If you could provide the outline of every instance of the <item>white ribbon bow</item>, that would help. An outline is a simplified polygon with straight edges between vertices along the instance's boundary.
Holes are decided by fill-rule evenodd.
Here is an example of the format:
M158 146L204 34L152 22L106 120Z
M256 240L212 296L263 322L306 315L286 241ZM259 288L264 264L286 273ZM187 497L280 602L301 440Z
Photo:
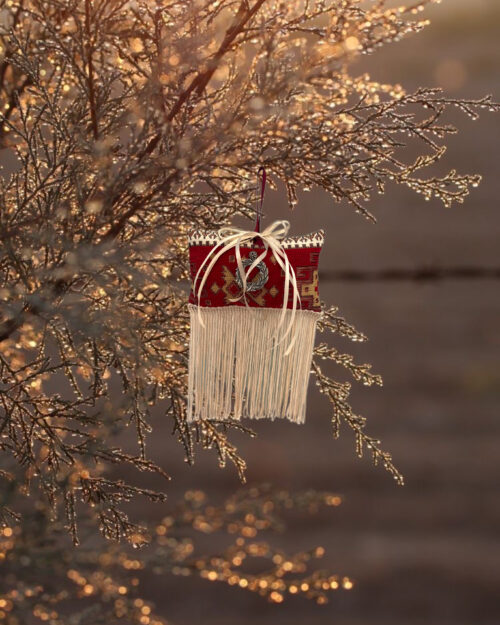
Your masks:
M283 323L287 308L290 285L291 283L293 290L292 312L289 324L285 333L277 345L288 335L292 328L298 302L301 307L300 297L295 274L284 248L280 241L287 235L290 225L288 221L282 220L274 222L262 232L247 231L232 227L221 228L218 232L220 241L208 254L199 268L193 283L193 291L196 296L196 284L203 268L209 260L213 256L201 281L198 291L198 315L201 325L205 327L201 314L201 293L209 275L218 259L229 249L234 248L240 277L242 284L242 291L241 295L229 301L237 301L243 298L245 305L249 306L246 298L247 282L250 274L265 257L269 249L284 272L285 276L283 303L282 311L276 333ZM240 246L247 241L251 241L256 238L260 238L264 245L264 251L253 261L245 272L241 256ZM289 354L295 342L296 333L284 355Z

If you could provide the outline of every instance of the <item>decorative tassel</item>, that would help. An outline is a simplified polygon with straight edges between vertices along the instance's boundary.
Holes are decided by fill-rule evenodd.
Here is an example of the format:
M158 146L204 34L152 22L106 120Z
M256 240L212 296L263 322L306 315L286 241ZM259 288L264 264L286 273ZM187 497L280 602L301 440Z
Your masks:
M286 323L278 330L281 309L261 309L232 306L211 309L203 307L201 314L205 327L201 325L197 306L189 305L191 322L189 380L188 389L188 419L266 418L273 419L285 417L296 423L303 423L305 419L307 390L317 321L322 313L306 310L296 312L292 330L295 334L295 342L289 354L284 356L289 343L283 337L291 311L286 310Z

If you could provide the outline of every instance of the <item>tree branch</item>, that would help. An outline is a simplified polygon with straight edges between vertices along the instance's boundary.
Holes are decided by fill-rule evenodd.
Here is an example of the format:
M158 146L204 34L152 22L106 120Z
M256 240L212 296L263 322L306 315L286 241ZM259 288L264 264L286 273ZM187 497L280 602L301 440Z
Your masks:
M94 140L97 140L99 135L97 118L96 101L94 79L93 58L92 60L93 48L91 30L91 4L90 0L85 0L85 26L87 41L87 75L89 98L89 104L92 128Z
M180 94L169 112L166 116L166 121L171 122L195 90L199 97L208 84L218 66L220 61L230 48L235 39L249 21L259 10L266 0L258 0L252 8L248 8L247 2L243 0L237 13L233 24L229 27L219 48L212 59L204 70L196 75L186 89ZM153 151L161 138L161 134L157 133L150 141L143 152L139 156L139 160Z

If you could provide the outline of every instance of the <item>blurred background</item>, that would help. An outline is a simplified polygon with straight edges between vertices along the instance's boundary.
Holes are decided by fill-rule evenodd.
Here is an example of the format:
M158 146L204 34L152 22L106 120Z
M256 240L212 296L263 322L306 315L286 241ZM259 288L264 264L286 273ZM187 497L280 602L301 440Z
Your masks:
M267 193L265 208L267 223L277 218L290 218L293 235L325 227L326 241L321 260L320 294L325 303L339 306L341 314L371 338L368 344L355 345L336 339L336 347L355 354L358 361L371 362L385 380L384 388L354 389L353 406L369 419L368 431L381 439L406 477L406 487L397 487L387 472L355 457L353 435L345 428L339 441L332 440L329 405L311 383L306 426L283 423L248 423L259 433L256 439L234 436L249 466L249 485L270 482L277 488L331 490L344 496L343 505L311 517L295 517L287 531L273 540L290 551L321 545L327 550L321 566L355 579L354 590L334 593L326 607L293 596L279 606L243 590L201 580L150 576L146 595L156 603L160 613L178 625L271 625L327 625L498 625L500 621L500 499L499 495L500 293L498 280L455 280L425 283L401 281L363 283L327 280L330 271L463 266L492 267L500 265L498 194L500 118L485 114L477 123L457 113L460 135L449 139L449 151L442 168L484 173L484 181L463 206L446 209L396 186L370 207L380 222L375 226L354 213L350 206L334 204L328 197L316 193L302 194L296 213L289 216L283 193ZM370 71L375 80L401 83L410 90L420 85L442 86L451 94L478 98L492 91L498 100L500 7L497 0L448 0L428 11L433 24L421 34L386 48L357 64L359 72ZM173 475L168 504L134 510L135 515L157 520L180 499L186 488L204 489L216 503L240 487L234 469L219 470L215 454L199 452L194 468L184 465L181 448L170 436L170 426L158 416L149 449Z

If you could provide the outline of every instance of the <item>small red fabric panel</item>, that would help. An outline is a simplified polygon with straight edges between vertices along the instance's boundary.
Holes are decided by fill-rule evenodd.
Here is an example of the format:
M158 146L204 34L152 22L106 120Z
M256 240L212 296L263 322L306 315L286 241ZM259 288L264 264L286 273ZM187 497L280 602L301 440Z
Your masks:
M230 249L219 258L212 269L201 293L200 303L201 307L220 307L234 305L245 306L243 298L237 301L229 300L242 295L241 283L234 249ZM283 308L283 303L285 280L284 272L271 251L269 249L264 259L252 272L247 283L246 299L249 306L269 308ZM317 311L321 311L318 286L318 264L321 247L291 247L284 250L295 273L302 309ZM190 245L190 270L192 284L201 265L215 245ZM252 247L240 247L240 253L245 270L264 249L262 245L257 244ZM198 305L198 291L206 269L220 248L219 247L206 264L199 276L196 285L196 295L191 291L189 302ZM287 307L293 308L293 287L290 282Z

